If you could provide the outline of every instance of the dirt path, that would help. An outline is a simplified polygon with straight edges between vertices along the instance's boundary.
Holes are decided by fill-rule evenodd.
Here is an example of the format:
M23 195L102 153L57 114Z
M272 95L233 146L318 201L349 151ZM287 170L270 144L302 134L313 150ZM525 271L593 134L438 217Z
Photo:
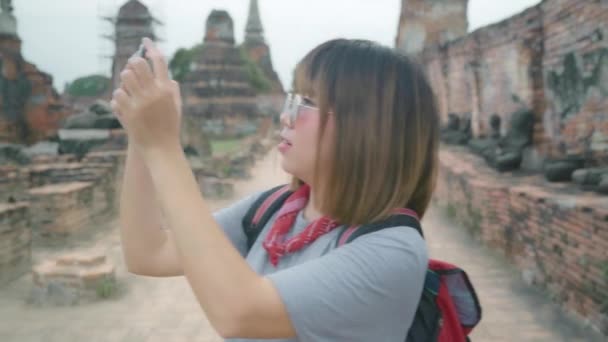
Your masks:
M213 342L221 340L207 322L187 282L183 277L167 278L150 278L131 275L124 267L116 221L107 223L109 227L100 229L99 237L93 242L95 246L106 250L109 258L117 267L117 277L121 286L118 297L112 299L73 307L53 307L39 308L26 305L24 300L31 285L31 279L28 275L21 278L0 290L0 342L56 341L60 342L75 341L133 342L142 341L151 342L192 341ZM287 175L280 173L279 161L276 153L271 153L255 165L251 179L235 182L235 199L253 193L287 181ZM232 200L210 201L210 206L215 209L230 204ZM33 260L41 260L54 251L35 251ZM87 247L93 243L84 241L81 247Z
M149 341L192 341L213 342L221 340L207 322L184 277L158 279L134 276L125 271L115 222L110 222L107 231L95 243L106 250L110 259L117 265L117 276L122 286L119 296L110 300L75 307L37 308L26 306L23 299L31 282L27 276L0 290L0 342L56 341L122 341L126 342ZM432 256L461 265L468 271L478 290L484 309L484 319L472 336L475 341L601 341L599 335L588 332L572 320L564 316L544 295L525 286L514 269L504 263L502 259L476 243L462 227L455 226L433 209L423 222ZM252 173L252 178L235 183L235 199L288 181L287 177L280 169L278 154L273 152L257 163ZM228 205L232 200L210 202L213 209ZM35 257L43 257L40 252Z

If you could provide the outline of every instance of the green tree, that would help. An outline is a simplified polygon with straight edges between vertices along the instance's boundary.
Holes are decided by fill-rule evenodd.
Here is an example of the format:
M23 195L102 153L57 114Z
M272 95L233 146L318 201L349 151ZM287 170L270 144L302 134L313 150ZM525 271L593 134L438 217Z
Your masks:
M245 49L241 46L240 51L241 57L245 65L250 85L258 93L264 93L269 91L273 88L271 82L266 76L262 70L249 56Z
M191 71L191 67L194 59L201 50L202 48L202 44L198 44L191 48L182 48L178 49L172 58L169 63L169 69L173 77L173 79L180 82L184 80L186 75Z
M110 86L110 80L108 77L101 75L92 75L79 78L70 83L67 89L67 94L78 97L83 96L91 97L100 95L107 91Z

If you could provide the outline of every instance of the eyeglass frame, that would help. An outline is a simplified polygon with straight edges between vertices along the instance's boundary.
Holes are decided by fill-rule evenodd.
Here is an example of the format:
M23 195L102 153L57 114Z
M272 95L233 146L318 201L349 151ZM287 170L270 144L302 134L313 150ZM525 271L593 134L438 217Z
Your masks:
M317 110L320 108L314 106L305 104L305 97L301 95L296 93L291 92L286 94L285 102L281 114L286 113L289 120L289 125L292 126L294 125L300 113L300 108L302 107Z

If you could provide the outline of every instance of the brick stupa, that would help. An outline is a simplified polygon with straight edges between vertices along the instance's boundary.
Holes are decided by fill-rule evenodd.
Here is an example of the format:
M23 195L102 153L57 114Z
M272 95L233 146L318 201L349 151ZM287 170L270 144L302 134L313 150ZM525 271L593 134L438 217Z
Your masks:
M184 100L184 116L193 125L202 129L209 136L236 137L252 133L256 131L260 114L257 106L255 90L250 85L245 61L239 48L235 44L233 20L226 11L214 10L209 16L206 23L206 31L202 47L193 58L191 69L182 83L182 93Z
M13 13L13 8L10 1L4 1L0 15L0 87L3 91L0 95L0 143L32 144L55 135L62 119L69 115L69 111L62 102L59 95L53 87L53 78L48 74L37 69L37 67L23 58L21 51L22 42L17 33L17 21Z
M263 25L261 19L260 12L257 0L251 0L250 5L248 18L243 46L249 57L253 61L258 65L271 84L269 92L283 94L283 86L273 66L272 61L270 48L265 39Z

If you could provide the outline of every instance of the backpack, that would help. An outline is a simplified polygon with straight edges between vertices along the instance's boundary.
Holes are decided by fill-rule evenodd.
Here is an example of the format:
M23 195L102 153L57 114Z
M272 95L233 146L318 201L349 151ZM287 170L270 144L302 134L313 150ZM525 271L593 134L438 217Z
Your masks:
M459 342L470 341L468 335L481 320L481 306L475 291L465 271L456 266L440 260L430 259L421 298L413 321L406 338L405 342L426 342L430 341L445 342ZM292 192L287 185L276 187L265 192L256 200L243 219L243 228L247 238L247 248L251 248L266 224L279 209ZM389 227L402 226L410 227L417 230L420 235L424 237L419 220L406 210L381 221L357 227L350 227L342 231L336 241L337 247L353 241L357 237L384 229Z

